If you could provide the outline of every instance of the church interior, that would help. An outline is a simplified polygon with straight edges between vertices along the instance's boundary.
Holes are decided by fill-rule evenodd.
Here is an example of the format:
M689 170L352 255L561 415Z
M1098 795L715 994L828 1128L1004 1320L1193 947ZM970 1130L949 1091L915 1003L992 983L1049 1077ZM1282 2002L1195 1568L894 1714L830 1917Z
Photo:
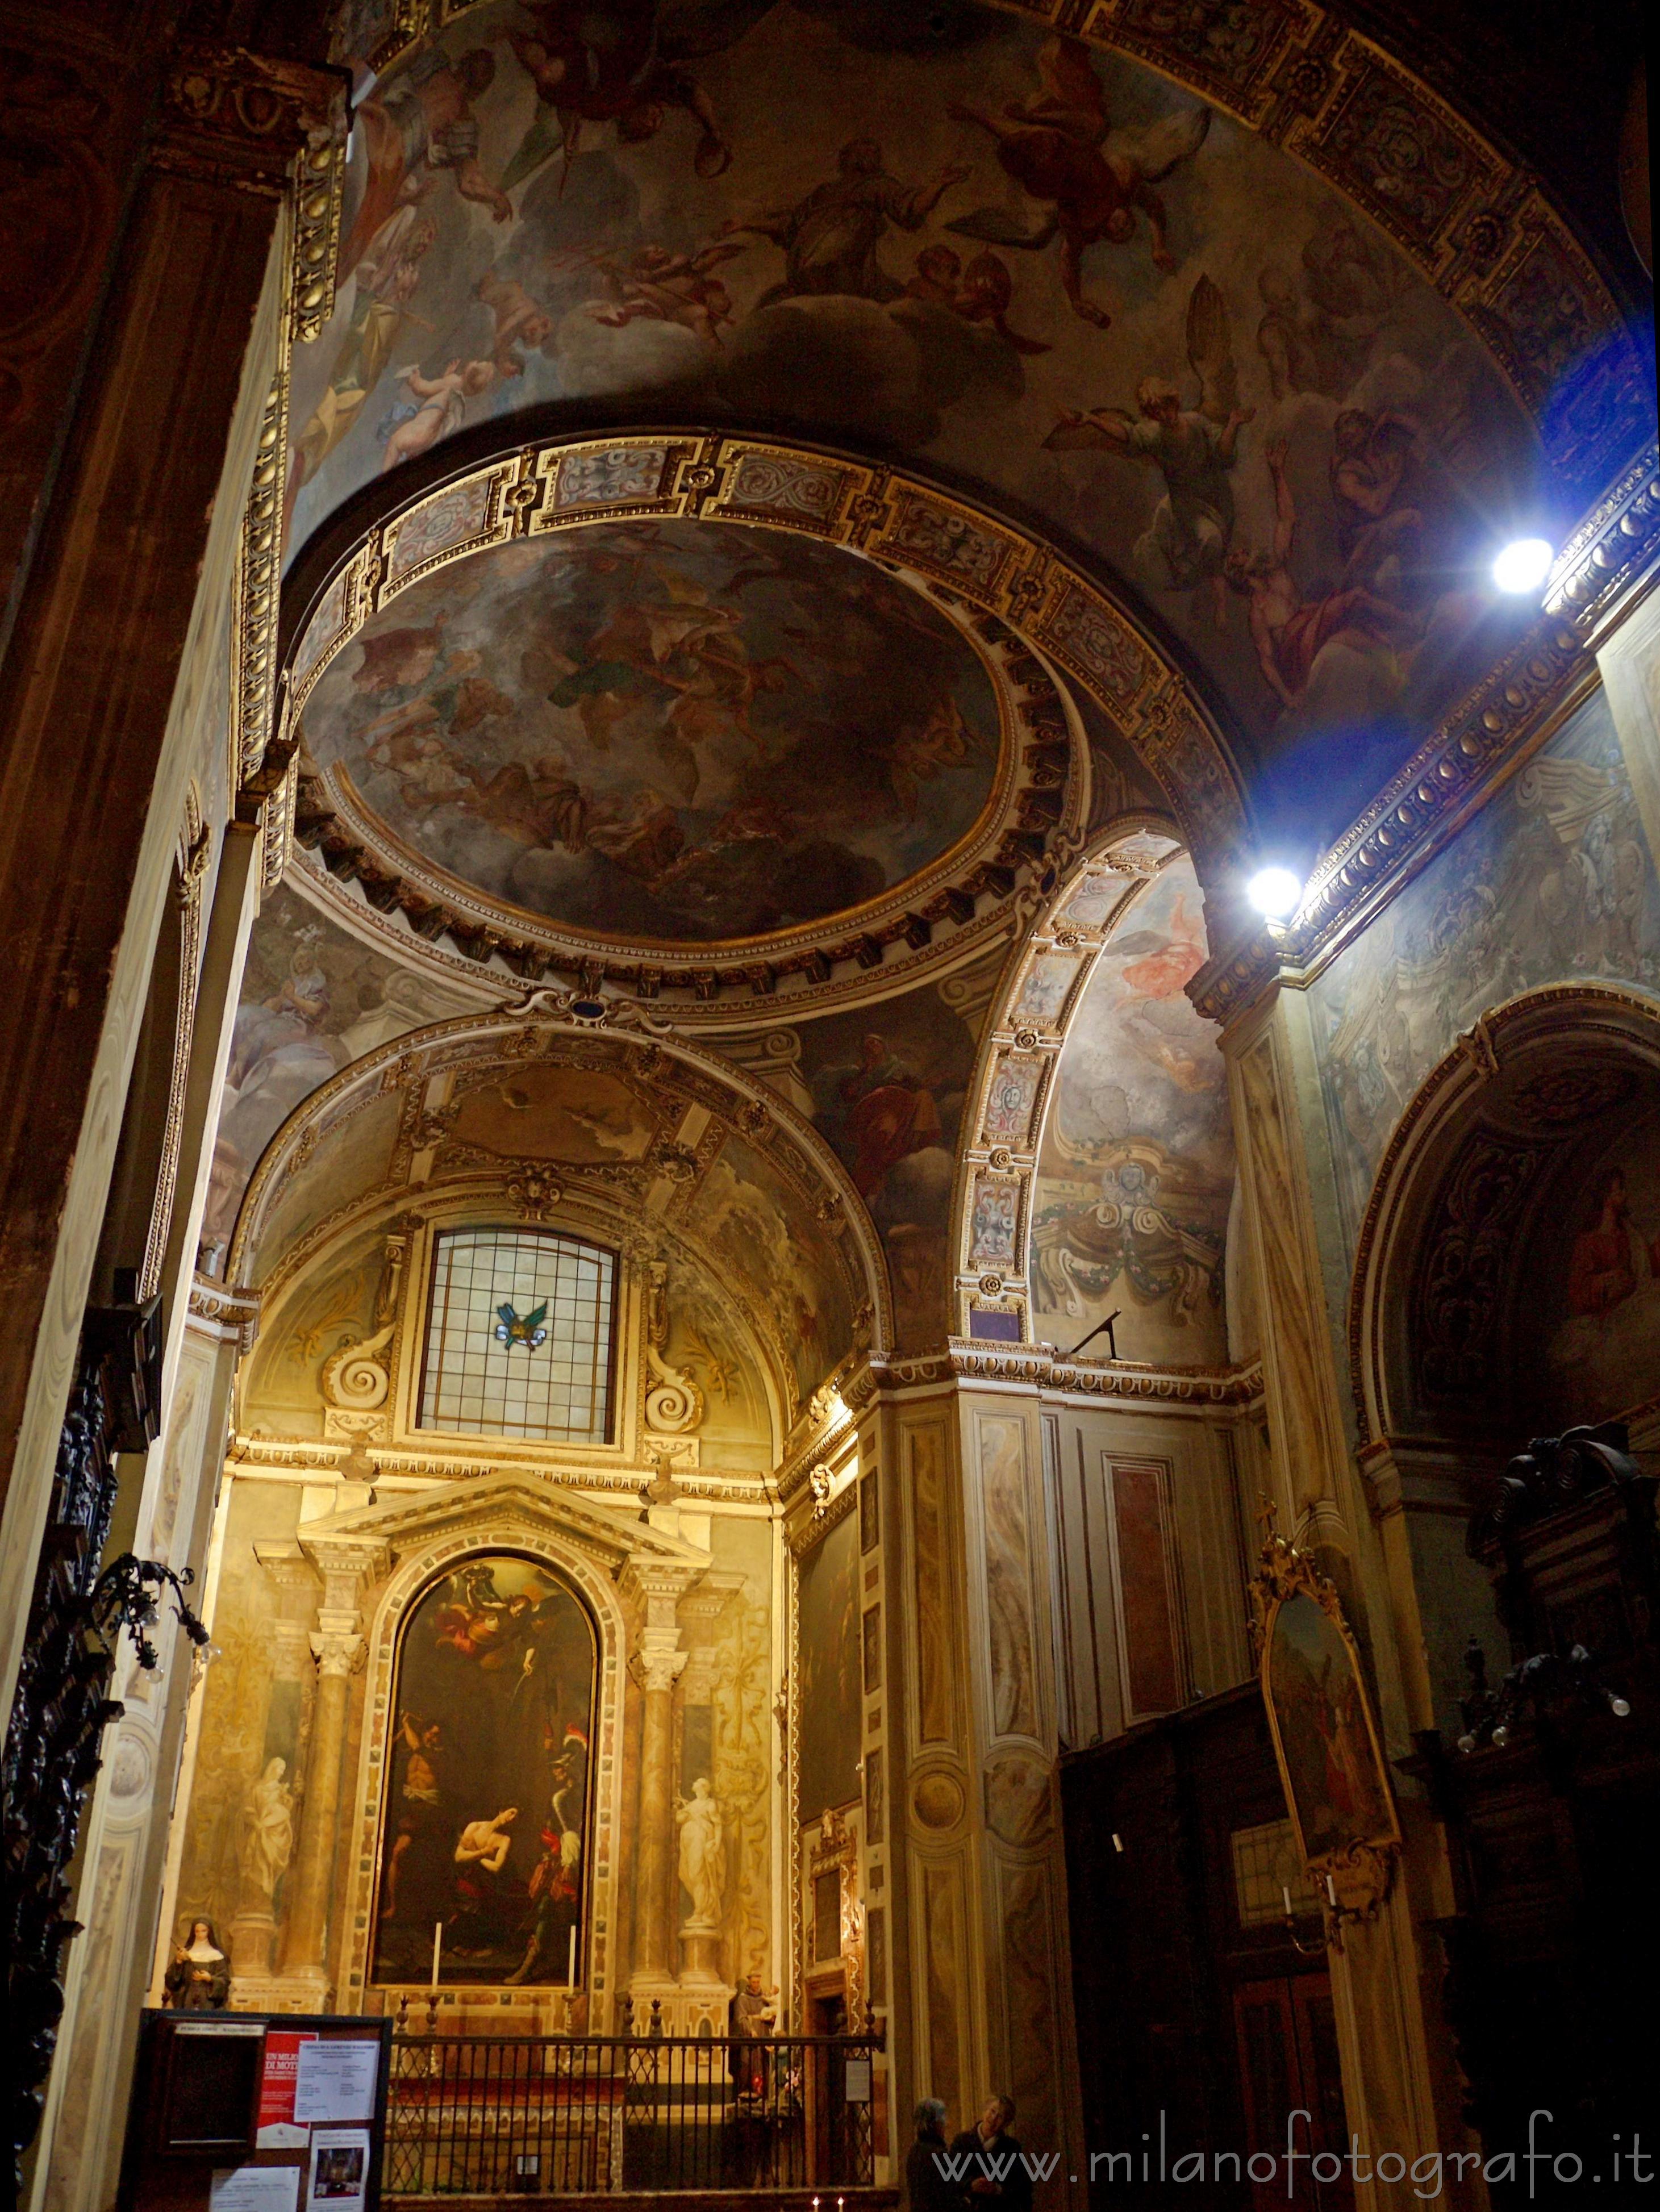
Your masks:
M1604 0L1576 33L1527 0L0 0L0 2207L49 2212L493 2211L512 2196L732 2212L1107 2212L1118 2204L1373 2211L1651 2201L1660 1961L1660 534L1643 9Z

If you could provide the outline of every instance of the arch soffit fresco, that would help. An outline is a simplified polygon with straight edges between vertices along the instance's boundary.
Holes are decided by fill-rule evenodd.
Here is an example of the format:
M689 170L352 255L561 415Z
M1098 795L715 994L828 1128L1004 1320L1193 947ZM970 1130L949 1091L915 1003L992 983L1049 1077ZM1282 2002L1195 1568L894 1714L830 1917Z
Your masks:
M295 1107L262 1154L242 1203L227 1262L227 1279L259 1283L275 1310L325 1250L376 1220L465 1188L500 1188L525 1170L548 1173L575 1203L584 1196L695 1252L751 1340L772 1354L764 1363L784 1406L796 1410L854 1354L882 1357L892 1340L892 1304L885 1256L864 1205L842 1165L814 1128L764 1083L642 1017L638 1007L611 1001L593 1017L575 1013L568 996L539 991L535 1006L487 1016L465 1016L401 1036L354 1061ZM443 1158L452 1118L434 1092L536 1066L602 1068L650 1103L654 1128L637 1160L614 1164L477 1158L465 1146L447 1174ZM756 1193L775 1213L787 1209L794 1261L826 1309L844 1317L843 1340L827 1346L824 1373L805 1388L796 1378L781 1322L718 1242L721 1224L695 1219L710 1173L731 1146L726 1178L741 1183L749 1167L769 1178ZM361 1118L385 1103L387 1125L352 1175L329 1188L331 1158ZM317 1211L279 1250L271 1242L280 1208L304 1206L309 1185L317 1190ZM437 1181L415 1182L410 1170L436 1162Z
M1620 1068L1660 1075L1660 1002L1638 989L1600 984L1562 984L1529 992L1483 1014L1427 1075L1403 1113L1380 1164L1359 1232L1347 1311L1350 1378L1363 1454L1413 1433L1420 1419L1414 1377L1408 1364L1407 1317L1414 1310L1432 1245L1461 1231L1441 1215L1470 1139L1482 1127L1486 1105L1497 1103L1499 1124L1514 1135L1517 1150L1537 1156L1545 1173L1502 1178L1481 1205L1486 1226L1511 1248L1520 1242L1529 1200L1548 1183L1596 1100L1575 1092L1574 1073ZM1502 1291L1502 1269L1494 1269L1489 1288L1494 1314Z
M1159 875L1189 856L1166 819L1123 818L1095 839L1043 903L1010 954L982 1035L958 1161L952 1210L957 1335L951 1349L953 1365L996 1379L1045 1380L1058 1388L1119 1398L1209 1406L1243 1402L1261 1391L1260 1363L1248 1360L1243 1367L1165 1366L1092 1354L1072 1363L1035 1339L1029 1273L1036 1185L1044 1131L1052 1112L1063 1052L1101 956ZM976 1252L977 1200L987 1188L999 1194L1011 1223L1015 1265L984 1265ZM975 1335L976 1315L1001 1317L1004 1340Z
M866 903L759 939L654 944L642 954L625 941L571 928L473 891L387 838L349 787L326 775L301 784L295 836L323 864L307 870L332 907L357 905L345 882L390 921L407 958L441 937L465 957L531 980L555 971L698 1011L719 1000L727 1023L736 999L834 993L866 976L885 994L939 957L982 950L1007 927L1016 892L1075 857L1090 808L1089 750L1067 684L1086 694L1171 803L1205 880L1220 878L1237 858L1246 823L1238 775L1218 724L1182 670L1109 590L1037 537L907 471L871 465L813 444L696 431L597 435L515 448L409 495L289 598L283 731L304 742L306 708L331 662L380 611L423 580L495 548L588 527L651 518L786 532L866 558L946 611L994 678L1005 732L995 788L974 830L943 857Z
M1383 46L1311 0L1268 0L1242 33L1218 4L1167 19L1146 0L980 0L988 9L1139 63L1213 106L1305 165L1389 235L1475 333L1529 416L1543 421L1564 368L1602 342L1614 341L1603 380L1626 397L1621 433L1588 439L1565 420L1548 425L1547 447L1557 472L1585 489L1648 427L1640 410L1646 369L1592 250L1529 173ZM395 0L387 33L367 58L379 78L423 40L479 12L490 0ZM1432 193L1414 192L1422 176L1435 179Z

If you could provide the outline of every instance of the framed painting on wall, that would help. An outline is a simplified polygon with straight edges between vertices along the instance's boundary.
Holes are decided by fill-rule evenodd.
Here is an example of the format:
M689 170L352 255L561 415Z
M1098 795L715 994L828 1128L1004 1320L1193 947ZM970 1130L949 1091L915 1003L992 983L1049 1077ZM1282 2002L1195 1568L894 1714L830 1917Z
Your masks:
M592 1618L576 1594L545 1561L490 1552L464 1559L431 1584L410 1605L400 1640L387 1734L390 1784L379 1853L373 1980L428 1982L435 1965L441 1985L560 1985L583 1971L596 1642Z
M1298 1847L1315 1887L1334 1910L1371 1917L1383 1901L1402 1840L1392 1789L1355 1645L1344 1618L1336 1587L1285 1539L1273 1534L1263 1547L1262 1567L1253 1588L1262 1688L1281 1783Z

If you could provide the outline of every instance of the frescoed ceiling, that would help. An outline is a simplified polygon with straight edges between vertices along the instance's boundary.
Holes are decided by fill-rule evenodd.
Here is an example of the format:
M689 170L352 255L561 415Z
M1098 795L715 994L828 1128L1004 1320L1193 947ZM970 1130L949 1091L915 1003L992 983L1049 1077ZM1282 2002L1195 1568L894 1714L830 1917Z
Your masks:
M993 8L873 8L864 0L486 0L361 81L338 296L330 328L295 358L287 496L295 549L386 477L386 495L441 478L447 460L514 447L526 422L773 428L905 465L970 493L1080 556L1195 671L1216 707L1259 815L1323 841L1350 819L1522 619L1487 586L1495 542L1562 498L1535 426L1544 421L1553 462L1583 460L1584 422L1564 425L1560 386L1596 349L1607 301L1561 234L1536 222L1523 252L1523 201L1481 143L1379 72L1353 66L1343 118L1329 112L1332 64L1297 63L1323 131L1275 122L1304 161L1234 118L1268 112L1264 73L1301 20L1292 9L1184 10L1182 53L1158 9L1127 3L1109 30L1220 100ZM648 896L603 841L550 863L504 851L523 831L463 820L431 769L417 849L496 847L524 905L616 876L619 927L722 936L779 906L777 881L728 892ZM629 744L605 762L605 781L660 792L687 854L701 836L685 759L647 778ZM550 603L599 635L593 580ZM791 679L779 671L751 719L789 713ZM799 903L838 896L846 884L792 870ZM364 9L363 52L385 56L385 10ZM745 593L744 621L765 628L760 584Z
M925 597L841 549L771 532L652 520L604 524L575 536L499 546L429 575L371 619L326 671L307 702L301 733L335 801L362 823L388 866L430 872L435 889L464 893L623 945L755 939L842 915L923 878L974 832L994 797L1005 751L1001 684L970 637Z

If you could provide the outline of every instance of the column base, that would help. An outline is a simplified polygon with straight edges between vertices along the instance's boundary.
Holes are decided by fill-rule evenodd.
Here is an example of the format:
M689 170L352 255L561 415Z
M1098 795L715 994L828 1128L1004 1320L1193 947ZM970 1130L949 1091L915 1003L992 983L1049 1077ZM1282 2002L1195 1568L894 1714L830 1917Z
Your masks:
M719 1970L721 1936L718 1929L688 1926L682 1929L679 1939L682 1951L681 1985L719 1985L721 1979Z
M275 1917L269 1909L254 1908L238 1912L229 1930L234 1984L242 1980L265 1982L272 1978L276 1929Z

